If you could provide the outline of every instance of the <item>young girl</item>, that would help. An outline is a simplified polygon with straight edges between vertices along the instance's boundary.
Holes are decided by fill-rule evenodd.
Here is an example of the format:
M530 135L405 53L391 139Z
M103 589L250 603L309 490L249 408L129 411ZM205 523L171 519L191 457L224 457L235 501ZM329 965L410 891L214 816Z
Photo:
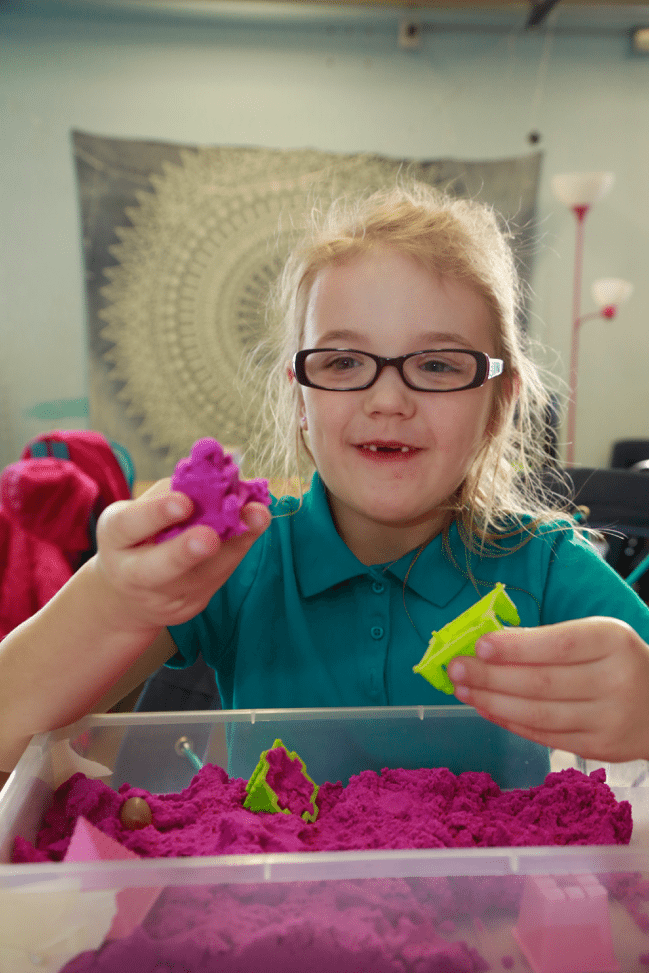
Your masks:
M539 502L538 475L545 460L543 422L546 398L517 323L517 285L513 256L492 212L476 202L452 200L424 186L415 186L336 205L293 252L278 288L277 365L270 378L273 441L265 472L277 472L277 458L300 451L317 469L305 496L245 507L248 533L224 542L207 526L196 526L159 545L149 540L163 528L188 518L192 502L162 481L138 500L112 504L98 523L98 552L45 607L0 644L0 767L9 770L34 732L66 724L87 712L111 706L163 663L184 666L201 654L215 668L224 709L435 704L454 703L413 672L431 635L501 581L507 586L523 625L481 639L475 658L456 659L448 668L458 698L516 736L522 760L538 761L550 746L606 761L649 757L649 610L569 524ZM476 741L476 768L481 769L480 741Z

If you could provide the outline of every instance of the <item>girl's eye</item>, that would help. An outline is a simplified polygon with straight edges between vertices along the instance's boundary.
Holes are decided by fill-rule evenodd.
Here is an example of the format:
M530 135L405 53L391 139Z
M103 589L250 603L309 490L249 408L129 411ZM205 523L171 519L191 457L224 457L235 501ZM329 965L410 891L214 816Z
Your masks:
M404 367L406 374L414 387L431 390L444 390L449 391L466 387L474 380L477 366L475 357L469 352L442 349L426 353L418 354L406 359Z
M343 349L309 351L305 363L305 369L308 379L317 387L333 389L350 389L363 387L372 375L368 368L374 364L372 359L368 358L362 353Z
M325 367L331 370L340 371L344 371L359 367L361 363L358 359L351 356L345 356L343 357L339 357L333 358L326 362L324 367Z
M439 358L426 358L419 362L419 368L424 371L437 373L458 371L457 365L449 361Z

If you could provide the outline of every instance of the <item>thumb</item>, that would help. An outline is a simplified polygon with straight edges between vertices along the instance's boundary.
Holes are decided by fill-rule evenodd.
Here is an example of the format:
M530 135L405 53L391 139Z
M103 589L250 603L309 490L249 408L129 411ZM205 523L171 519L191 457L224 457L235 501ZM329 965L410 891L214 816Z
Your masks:
M240 510L240 517L247 528L243 533L231 537L223 543L222 555L225 559L221 564L230 565L228 571L241 560L269 525L271 521L270 511L261 503L249 503Z
M271 516L267 507L260 503L249 503L241 510L241 517L251 533L259 536L266 530L271 521Z

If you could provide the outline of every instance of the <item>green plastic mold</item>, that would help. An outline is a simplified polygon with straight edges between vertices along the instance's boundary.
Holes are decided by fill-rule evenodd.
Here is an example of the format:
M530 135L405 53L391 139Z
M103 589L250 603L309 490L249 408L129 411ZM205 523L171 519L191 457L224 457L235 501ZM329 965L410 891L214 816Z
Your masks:
M433 632L427 650L419 663L412 668L414 672L420 674L437 689L448 695L453 694L454 687L446 671L447 664L458 655L475 655L475 646L478 639L489 632L502 630L504 626L503 622L516 626L520 624L520 618L514 604L506 593L503 583L498 583L493 590L437 632Z
M318 814L318 808L315 801L319 788L306 772L306 766L296 752L289 752L280 739L276 739L272 747L263 752L246 786L247 795L242 806L254 811L291 814L297 811L305 821L315 821ZM280 796L274 788L282 785L282 802L289 806L280 806ZM272 751L272 765L268 758Z

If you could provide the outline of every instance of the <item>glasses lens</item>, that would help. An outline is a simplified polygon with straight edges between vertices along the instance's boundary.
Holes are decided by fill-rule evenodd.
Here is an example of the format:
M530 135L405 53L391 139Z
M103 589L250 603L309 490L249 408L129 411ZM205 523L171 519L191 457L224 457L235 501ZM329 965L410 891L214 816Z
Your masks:
M358 352L342 351L314 351L307 355L305 362L305 372L309 381L315 385L328 389L348 389L359 388L370 383L374 377L376 369L376 364L372 359Z
M404 364L404 373L410 383L420 389L425 390L438 390L442 391L462 388L471 384L475 377L477 369L477 361L470 353L459 351L445 351L427 351L413 356L407 359Z

